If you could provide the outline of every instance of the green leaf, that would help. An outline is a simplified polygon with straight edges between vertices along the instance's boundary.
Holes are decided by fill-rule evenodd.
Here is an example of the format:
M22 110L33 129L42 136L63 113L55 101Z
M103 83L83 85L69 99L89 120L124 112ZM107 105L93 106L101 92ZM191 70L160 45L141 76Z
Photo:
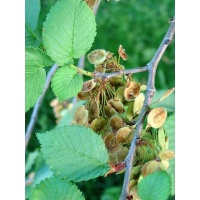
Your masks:
M72 58L79 58L87 52L91 47L93 42L96 35L96 26L95 17L91 9L87 5L86 3L81 0L59 0L51 10L47 17L46 21L44 24L44 30L43 35L44 45L46 49L48 55L57 63L62 66L62 65L72 63Z
M34 30L36 29L39 17L40 9L41 8L40 4L40 0L26 0L25 3L25 45L27 46L31 46L35 47L38 46L39 42L37 39L36 34L35 36Z
M105 188L105 191L104 189L102 196L101 194L100 200L115 200L119 198L121 191L121 187L117 186L113 186Z
M45 52L38 48L28 47L26 47L25 50L25 60L26 58L25 63L26 67L29 67L27 68L26 69L26 73L29 73L27 69L31 68L30 73L32 73L33 69L35 73L38 69L39 68L41 68L45 66L49 66L53 64L53 62L50 58Z
M66 67L62 67L57 70L52 79L52 85L51 83L52 89L53 91L56 96L57 98L58 96L59 101L62 101L72 97L78 94L78 93L81 89L83 84L83 80L81 76L78 74L76 70L69 67L70 66L64 66Z
M37 133L37 137L41 145L41 150L44 156L45 161L49 165L51 170L60 176L64 178L78 182L79 181L92 179L105 174L110 168L108 164L108 156L106 148L104 143L101 137L90 129L83 126L74 125L72 126L65 126L57 128L42 134Z
M37 149L34 151L29 153L26 161L25 168L25 173L26 173L31 170L32 167L35 161L39 154L39 150Z
M166 108L167 110L167 112L174 112L175 110L175 92L172 93L172 94L165 99L164 99L160 102L159 102L152 104L151 108L162 107ZM153 98L152 102L155 102L159 100L166 92L166 90L157 90Z
M53 64L53 63L49 57L41 50L36 48L30 47L26 47L25 56L26 60L25 61L25 112L26 112L32 107L33 107L41 94L45 84L46 78L46 72L43 68L44 66L48 66Z
M168 117L164 125L165 129L167 133L167 135L169 139L169 145L168 149L169 149L175 152L175 113L174 113ZM172 184L171 196L172 195L176 194L175 193L175 157L174 157L169 160L169 167L167 171L169 175L170 173Z
M171 190L171 180L169 175L164 171L159 171L148 175L141 180L138 185L138 193L139 197L143 200L167 200Z
M82 194L75 184L73 184L70 182L64 181L55 176L52 176L52 177L40 182L33 190L29 199L32 200L69 200L67 199L74 200L84 200L84 198L82 195Z
M43 158L41 154L41 152L39 152L39 156L36 159L34 164L33 169L35 175L34 176L33 181L31 185L26 186L25 191L25 195L26 199L30 197L32 191L38 183L39 184L42 180L46 180L45 179L50 177L54 174L49 170L49 166L46 165Z
M26 80L25 81L25 112L26 112L32 107L33 107L41 94L45 84L46 78L46 73L44 69L41 69L39 70L31 75L32 76L27 76Z
M40 9L40 0L25 0L25 23L31 30L35 30L35 28L36 28L39 17Z
M164 127L163 129L163 125L162 127L158 129L158 144L160 145L161 149L164 149L165 145L165 136L166 138Z
M159 99L159 102L162 101L170 95L175 91L175 87L174 87L170 89L165 92L163 96Z
M36 36L32 30L31 32L31 28L30 30L26 25L25 30L25 46L27 47L32 46L33 47L37 47L39 44L39 42Z

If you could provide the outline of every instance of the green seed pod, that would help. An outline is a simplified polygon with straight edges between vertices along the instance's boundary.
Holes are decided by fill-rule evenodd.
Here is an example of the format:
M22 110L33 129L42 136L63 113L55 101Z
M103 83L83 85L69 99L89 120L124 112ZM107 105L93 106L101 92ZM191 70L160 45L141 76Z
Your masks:
M95 83L94 79L90 79L92 80L86 81L84 82L82 87L81 92L88 92L92 90L96 85L96 81Z
M105 69L104 65L98 65L96 66L94 71L97 72L101 73L105 73L106 67Z
M109 105L113 108L119 113L121 114L122 113L125 111L124 106L122 103L123 102L118 101L120 100L115 99L111 99L106 103Z
M140 94L140 84L137 83L133 81L132 82L128 82L126 87L124 91L124 96L127 101L131 101Z
M144 94L142 93L140 93L135 99L134 103L133 110L134 115L137 114L139 115L141 111L145 98Z
M126 110L126 117L128 120L132 120L134 116L133 111L133 109L134 101L130 102L128 102L127 106L128 106Z
M166 169L165 165L161 162L156 160L152 160L144 164L142 168L141 169L141 173L144 178L146 175L147 175L157 171L166 170Z
M117 159L118 163L124 161L124 160L126 157L129 151L127 147L122 147L122 148L117 154Z
M112 134L112 131L111 133L109 129L108 131L108 127L107 125L106 129L103 130L101 134L102 139L104 140L107 135Z
M116 112L115 109L110 106L106 105L105 107L104 105L104 112L108 118L111 118L114 114L115 116Z
M129 183L129 191L135 186L137 185L138 181L139 180L132 179Z
M115 56L114 58L112 57L111 59L107 59L106 62L106 69L110 71L118 71L119 70L118 67L117 60Z
M140 91L145 91L147 87L146 85L141 84L140 87Z
M102 118L97 118L93 120L90 126L91 129L97 133L99 133L103 131L106 127L107 125L107 120L105 118L101 117Z
M124 95L125 86L121 86L117 88L116 93L116 99L120 100L122 102L125 100Z
M81 91L77 94L77 98L81 100L87 100L89 98L90 94L90 92L81 92Z
M110 78L109 80L110 84L116 87L120 86L124 86L125 83L124 82L121 73L120 75L116 75L116 76Z
M165 137L165 140L164 149L168 149L169 143L169 138L167 137Z
M163 163L163 166L164 164L166 171L169 167L169 161L167 160L161 160L161 163Z
M131 173L130 179L138 179L139 176L141 171L142 165L141 163L140 165L138 165L132 168Z
M140 134L140 138L144 139L148 139L152 140L153 138L152 134L150 132L146 132L146 131L147 130L143 129Z
M168 160L174 157L174 152L170 150L166 149L167 150L162 150L160 151L158 157L159 155L159 157L162 161L167 160Z
M75 112L74 115L73 119L72 124L76 124L83 125L87 124L88 116L88 109L87 111L84 105L83 105L79 107L78 107Z
M90 63L96 65L98 65L102 63L106 60L106 57L108 53L103 49L98 49L96 50L95 50L90 53L89 53L87 57Z
M142 140L138 140L136 150L136 154L135 161L139 163L145 163L149 161L150 160L151 160L155 159L156 155L156 149L155 145L151 140L147 139L140 139Z
M158 108L154 108L153 111L152 109L148 115L147 119L148 125L146 125L154 128L160 128L164 123L167 117L167 112L165 108L160 107Z
M116 139L118 143L125 144L130 144L132 140L133 136L133 132L131 132L132 130L128 127L123 127L119 129L116 134Z
M115 154L119 152L120 150L121 152L122 146L122 145L117 142L114 134L110 134L108 135L104 138L104 142L109 154Z
M100 114L98 103L98 102L94 100L96 99L90 99L88 105L87 103L87 108L89 112L89 118L88 116L89 120L89 121L93 121L95 119L99 117L99 112Z
M108 154L109 158L109 163L113 164L117 164L118 162L117 158L117 154Z
M160 144L161 149L165 149L165 138L166 136L165 131L163 127L163 125L160 129L159 127L158 134L158 139L157 139L159 146Z
M121 118L117 116L114 116L110 118L110 126L111 126L114 133L118 131L118 130L124 126L124 124Z

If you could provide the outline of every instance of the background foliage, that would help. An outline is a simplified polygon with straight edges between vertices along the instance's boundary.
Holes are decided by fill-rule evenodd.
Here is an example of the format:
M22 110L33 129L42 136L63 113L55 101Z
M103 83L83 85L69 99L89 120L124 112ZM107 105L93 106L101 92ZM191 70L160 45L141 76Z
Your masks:
M150 61L164 36L169 26L168 21L173 17L175 9L175 1L167 0L163 2L156 0L131 0L127 1L121 0L119 2L102 0L96 17L97 27L97 34L92 47L88 53L95 49L99 49L101 48L114 53L117 55L117 51L120 44L122 44L125 49L128 56L128 60L123 62L126 69L145 65ZM117 175L113 174L105 178L101 177L77 184L79 188L83 193L86 199L97 200L114 200L118 198L120 194L123 181L123 175ZM157 70L155 85L158 93L160 89L165 90L175 86L175 61L174 57L175 53L175 38L170 45L162 58ZM45 177L49 177L53 174L44 163L39 151L39 144L35 134L33 134L28 146L26 156L26 163L29 162L28 166L26 166L26 175L33 171L36 171L36 179L34 185ZM49 131L56 126L56 121L50 102L55 97L50 87L49 88L42 104L37 122L33 133ZM50 10L51 6L55 4L56 0L41 0L41 9L39 17L39 22L36 28L36 34L42 41L42 27L47 14ZM145 71L144 73L136 74L134 78L145 84L147 79L147 74ZM26 113L26 128L27 128L33 108ZM93 66L86 60L85 63L85 70L92 71ZM26 194L28 195L30 189L28 186ZM174 111L174 106L169 113ZM84 77L84 81L88 79L88 77Z

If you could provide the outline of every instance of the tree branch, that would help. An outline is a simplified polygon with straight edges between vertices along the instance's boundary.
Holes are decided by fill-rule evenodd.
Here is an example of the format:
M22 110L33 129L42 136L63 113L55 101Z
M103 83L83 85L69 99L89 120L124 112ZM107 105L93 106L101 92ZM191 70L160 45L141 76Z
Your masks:
M136 128L134 132L134 137L131 144L128 155L127 156L125 160L126 165L126 169L124 179L123 186L120 198L120 200L126 200L129 195L129 186L131 171L135 154L136 150L136 144L137 140L139 137L139 133L142 131L143 125L144 120L146 116L146 111L147 109L150 105L155 92L156 91L155 86L155 79L156 71L158 64L166 49L172 40L175 32L175 18L172 18L174 19L170 21L171 24L167 32L158 49L154 56L148 65L148 73L147 90L143 107L138 118L138 122Z
M99 6L101 2L101 0L99 0L95 6L94 5L93 11L94 15L98 15L97 14L99 7Z
M116 72L110 73L106 73L94 72L93 78L95 79L102 78L106 78L108 79L117 75L122 74L126 75L131 74L139 73L141 72L148 71L148 66L143 66L145 67L139 67L132 69L123 70Z
M56 64L54 64L48 73L47 76L44 88L41 95L38 100L34 107L34 109L31 116L31 119L28 125L25 136L25 149L26 149L30 139L33 129L37 119L38 113L44 97L48 88L49 88L50 82L52 77L59 66Z

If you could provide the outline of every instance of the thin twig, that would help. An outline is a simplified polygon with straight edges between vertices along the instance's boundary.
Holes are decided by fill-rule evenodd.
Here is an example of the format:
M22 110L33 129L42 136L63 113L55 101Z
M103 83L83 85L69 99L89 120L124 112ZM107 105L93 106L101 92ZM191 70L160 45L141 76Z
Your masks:
M106 78L108 79L115 76L122 74L126 75L138 73L146 71L148 71L148 66L143 66L145 67L137 67L133 69L122 70L117 72L107 73L105 73L95 72L93 76L94 79L102 78Z
M25 186L27 186L31 185L34 181L34 179L32 178L30 178L25 181Z
M134 132L134 138L133 138L129 152L125 160L126 165L126 169L124 179L123 186L120 198L120 200L126 200L129 194L129 185L131 172L134 158L136 150L136 144L137 140L139 137L139 133L142 131L143 125L144 120L146 116L146 111L147 109L150 105L155 92L155 79L156 71L158 64L166 49L172 40L175 32L175 19L174 17L172 21L171 19L171 24L167 32L158 49L154 56L148 65L148 73L149 71L147 85L147 90L143 107L138 118L138 123Z
M84 54L78 61L78 68L83 69L84 68L85 56Z
M85 59L85 55L84 55L80 58L79 58L78 62L78 66L77 67L81 69L85 68L84 67ZM72 99L72 103L74 107L75 106L77 102L77 99L75 95ZM82 74L81 73L81 75L82 75Z
M101 0L99 0L95 6L94 5L93 11L94 15L98 15L97 14L99 7L99 6L101 2Z
M56 64L54 64L48 73L47 76L44 88L41 95L38 100L34 107L29 124L28 125L25 136L25 149L26 149L29 142L30 138L32 134L33 129L37 119L38 113L44 97L46 93L46 92L49 87L51 80L52 77L59 66Z

